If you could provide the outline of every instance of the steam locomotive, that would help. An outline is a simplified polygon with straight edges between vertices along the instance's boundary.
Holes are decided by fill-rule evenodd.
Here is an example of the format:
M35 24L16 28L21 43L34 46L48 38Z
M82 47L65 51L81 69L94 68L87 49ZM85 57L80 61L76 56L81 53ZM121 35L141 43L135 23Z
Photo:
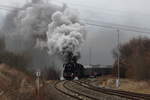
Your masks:
M84 69L83 65L80 64L75 62L70 62L63 65L63 68L64 66L63 77L67 80L72 80L76 77L80 78L79 79L83 77L84 77Z
M108 67L102 68L86 68L85 70L84 66L78 63L77 62L77 58L76 56L72 56L72 53L68 53L68 60L66 60L66 63L62 66L64 67L63 76L66 80L72 80L76 77L78 77L78 79L80 79L84 77L91 77L95 76L94 77L103 75L107 75L112 73L112 68L106 68Z
M109 66L108 68L108 66L104 67L87 68L84 68L83 65L80 64L75 62L71 62L64 64L64 66L63 77L67 80L72 80L76 78L74 77L78 77L78 79L92 77L90 78L94 78L98 76L108 75L112 74L112 67Z

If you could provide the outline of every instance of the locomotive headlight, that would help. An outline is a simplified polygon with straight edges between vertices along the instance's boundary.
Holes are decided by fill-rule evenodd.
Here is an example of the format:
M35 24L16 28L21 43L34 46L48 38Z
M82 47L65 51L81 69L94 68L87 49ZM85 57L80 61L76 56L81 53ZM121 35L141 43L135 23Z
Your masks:
M73 76L73 73L70 75Z

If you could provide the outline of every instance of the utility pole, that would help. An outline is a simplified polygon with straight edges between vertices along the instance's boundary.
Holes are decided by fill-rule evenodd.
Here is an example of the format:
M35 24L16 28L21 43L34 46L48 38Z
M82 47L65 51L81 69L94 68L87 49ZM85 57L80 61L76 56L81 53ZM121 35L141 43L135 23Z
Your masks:
M91 65L91 55L92 57L91 52L91 46L89 49L89 65Z
M90 65L92 70L91 71L91 76L93 76L94 69L92 65L92 48L90 46L89 51L89 67Z
M117 29L117 39L118 37L117 42L117 46L118 50L117 55L117 74L116 87L118 88L120 85L120 51L119 53L120 45L120 39L119 41L120 35L120 31L121 30Z

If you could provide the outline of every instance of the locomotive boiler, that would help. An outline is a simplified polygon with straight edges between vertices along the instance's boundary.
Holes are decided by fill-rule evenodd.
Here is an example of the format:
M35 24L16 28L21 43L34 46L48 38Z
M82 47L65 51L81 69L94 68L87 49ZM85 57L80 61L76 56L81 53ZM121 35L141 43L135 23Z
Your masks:
M63 65L64 69L63 73L63 77L67 80L72 80L76 77L78 77L79 80L80 78L84 77L84 68L82 64L77 63L76 59L73 59L67 63Z

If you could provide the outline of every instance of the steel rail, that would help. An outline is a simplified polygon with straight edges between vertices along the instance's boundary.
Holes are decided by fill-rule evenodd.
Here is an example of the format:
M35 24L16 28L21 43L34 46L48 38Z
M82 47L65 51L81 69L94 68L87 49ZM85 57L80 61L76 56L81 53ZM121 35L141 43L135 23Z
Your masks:
M71 96L69 97L79 100L83 100L78 97L68 93L62 90L58 87L58 84L61 84L59 83L63 81L57 81L54 85L55 89L60 92L66 95L67 96Z
M80 81L76 82L78 81L73 81L78 84L79 84L79 85L84 87L95 91L104 93L105 94L113 95L125 98L137 100L142 100L140 99L144 100L142 99L146 100L150 100L150 95L148 94L144 94L131 92L119 90L109 89L107 88L97 87L87 83L86 84L87 80L86 82Z
M95 100L100 100L87 94L84 94L79 91L76 91L68 87L67 86L68 82L65 82L64 87L70 91L77 94L81 96L83 96L90 99ZM72 80L71 82L73 82Z

